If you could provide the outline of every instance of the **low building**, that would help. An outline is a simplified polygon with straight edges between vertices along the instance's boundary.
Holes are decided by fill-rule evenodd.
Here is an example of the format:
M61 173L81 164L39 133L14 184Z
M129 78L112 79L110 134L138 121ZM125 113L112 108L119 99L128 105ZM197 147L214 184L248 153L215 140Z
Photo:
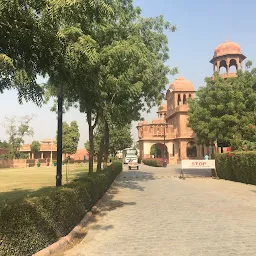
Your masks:
M74 160L89 160L89 154L87 150L85 149L78 149L76 153L69 156Z
M29 154L28 155L28 158L31 159L48 159L51 161L56 160L57 158L57 148L56 141L52 139L45 139L41 141L40 142L40 151L36 153L31 152L31 144L25 144L20 148L20 152ZM87 153L86 149L78 149L76 153L72 155L70 155L71 158L75 160L88 160L89 156L88 151ZM62 158L65 159L65 155L64 153Z

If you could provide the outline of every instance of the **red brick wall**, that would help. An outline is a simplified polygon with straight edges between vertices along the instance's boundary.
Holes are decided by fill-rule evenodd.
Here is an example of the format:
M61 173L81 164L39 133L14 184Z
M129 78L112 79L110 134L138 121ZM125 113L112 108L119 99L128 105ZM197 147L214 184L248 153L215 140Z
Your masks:
M21 168L26 167L26 159L16 159L12 160L0 160L0 168Z
M0 155L3 155L8 154L8 150L6 149L0 149Z

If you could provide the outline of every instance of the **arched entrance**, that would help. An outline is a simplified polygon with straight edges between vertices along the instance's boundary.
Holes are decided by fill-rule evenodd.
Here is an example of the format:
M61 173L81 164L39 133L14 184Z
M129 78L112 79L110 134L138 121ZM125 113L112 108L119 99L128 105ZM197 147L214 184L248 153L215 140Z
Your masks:
M196 143L193 141L191 141L187 143L187 149L186 147L187 157L189 158L193 158L197 157L197 152Z
M167 146L161 143L157 143L153 145L152 145L150 149L150 153L151 157L157 158L159 159L163 159L165 158L167 162L168 164L169 160L169 156L168 158L169 155ZM165 153L165 157L164 156Z

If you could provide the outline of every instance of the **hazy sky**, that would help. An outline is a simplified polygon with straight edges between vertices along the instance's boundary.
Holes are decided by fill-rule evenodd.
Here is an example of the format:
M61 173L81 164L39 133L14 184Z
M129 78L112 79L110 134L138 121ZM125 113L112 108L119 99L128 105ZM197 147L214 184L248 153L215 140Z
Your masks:
M204 85L204 77L212 75L212 66L209 62L213 55L214 47L228 39L241 45L243 53L256 65L256 35L255 31L256 23L255 13L256 7L256 0L216 0L212 1L200 0L138 0L134 2L142 8L142 14L147 17L153 17L163 14L166 20L177 26L176 33L166 32L169 39L170 57L168 64L171 67L178 67L180 75L190 80L194 83L195 88ZM56 136L57 122L55 113L50 112L51 103L40 108L36 107L33 103L27 103L22 105L18 105L16 91L5 91L0 97L0 123L3 124L5 116L20 116L30 114L36 115L32 123L35 133L34 138L26 138L26 142L30 142L33 140L39 140ZM71 109L68 113L64 115L64 121L77 120L81 133L79 147L83 147L83 143L88 139L88 129L85 116L75 109ZM152 108L150 114L144 114L145 120L150 120L156 116L156 108ZM0 124L0 140L7 139L4 128ZM133 124L133 131L134 140L137 140L136 124ZM174 79L173 76L170 81Z

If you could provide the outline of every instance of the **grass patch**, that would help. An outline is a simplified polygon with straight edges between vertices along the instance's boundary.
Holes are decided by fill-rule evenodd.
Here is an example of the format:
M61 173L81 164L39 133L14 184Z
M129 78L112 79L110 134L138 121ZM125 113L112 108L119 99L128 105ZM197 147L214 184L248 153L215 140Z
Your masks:
M25 256L30 255L46 247L71 231L73 227L79 223L86 213L105 193L113 181L122 169L122 163L115 163L100 172L82 176L68 184L58 188L55 187L43 188L28 194L22 198L17 197L15 201L9 201L0 208L0 255L5 256L21 256Z
M0 204L9 200L13 200L17 199L22 198L28 195L32 192L36 190L42 191L43 193L50 188L47 187L54 187L56 182L56 167L30 167L26 168L12 168L14 169L6 168L0 168ZM71 164L68 169L68 182L88 174L88 166L78 167ZM63 169L63 175L62 180L63 184L66 184L66 167L64 164Z

